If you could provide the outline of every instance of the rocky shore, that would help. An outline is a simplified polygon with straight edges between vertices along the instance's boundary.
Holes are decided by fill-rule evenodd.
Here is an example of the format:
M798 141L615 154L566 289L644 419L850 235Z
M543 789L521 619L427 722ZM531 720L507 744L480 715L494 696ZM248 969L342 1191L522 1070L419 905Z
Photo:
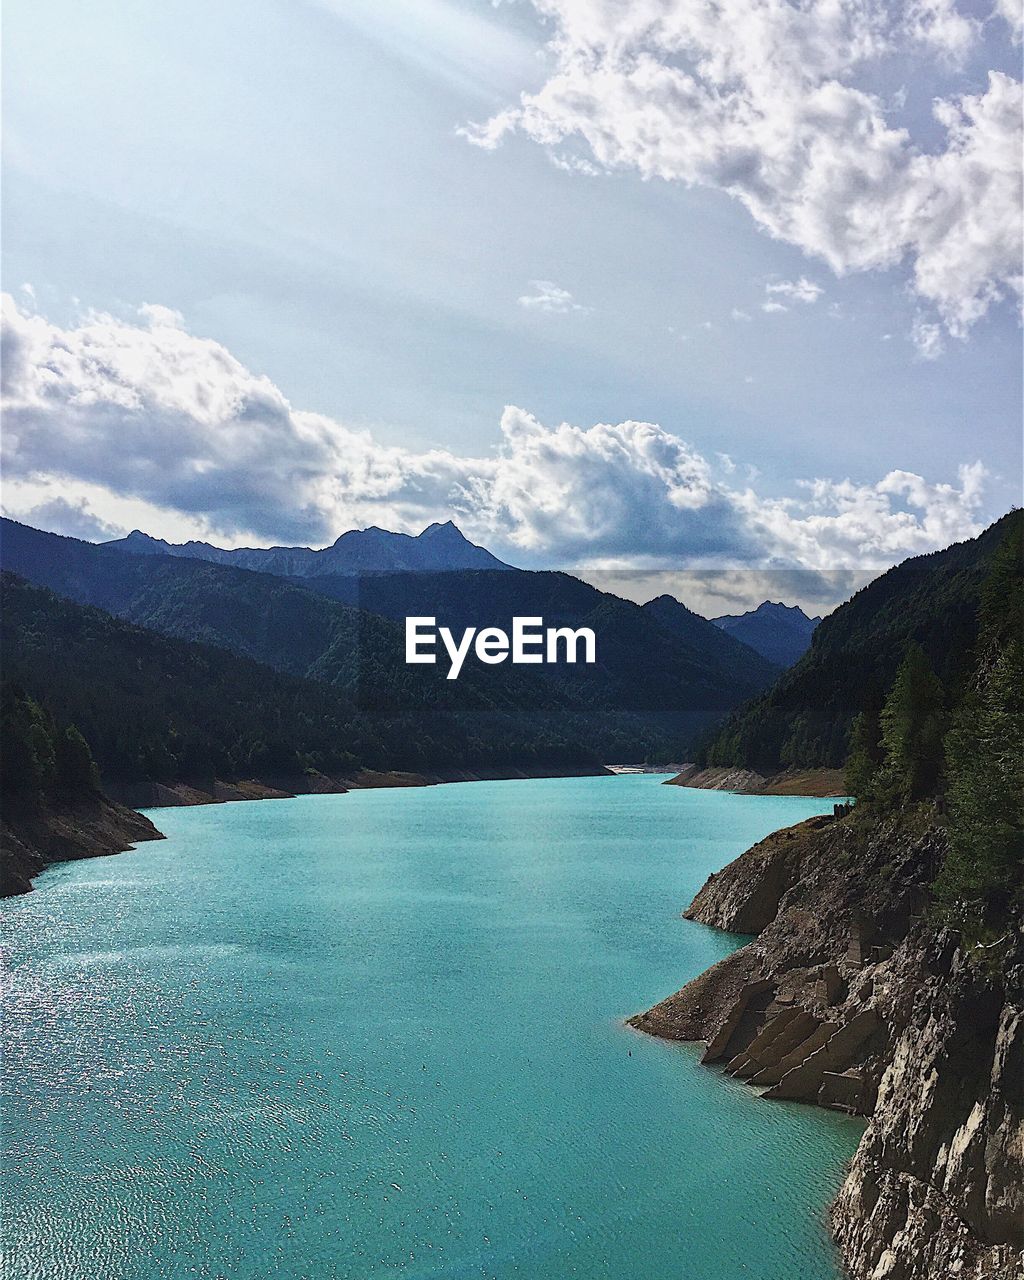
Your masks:
M58 809L47 806L20 813L6 812L0 824L0 897L13 896L31 891L33 877L55 862L127 852L140 842L165 838L145 815L97 794Z
M763 774L750 769L735 767L703 767L693 764L685 764L666 784L702 789L726 790L741 794L786 795L792 796L843 797L847 792L843 770L826 768L789 769L772 774Z
M706 1042L705 1062L718 1064L772 1098L798 1100L870 1118L830 1220L847 1272L857 1280L1017 1279L1024 1268L1024 951L1019 929L970 950L930 919L928 890L946 848L943 830L924 819L871 824L854 815L816 818L768 837L708 880L684 915L709 926L758 936L657 1006L630 1021L640 1031L672 1039Z
M206 785L148 783L110 788L111 795L99 794L65 808L48 807L16 816L8 814L0 825L0 898L30 892L33 878L53 862L126 852L140 841L164 838L153 823L136 809L205 805L244 801L286 799L305 794L339 794L354 790L429 786L455 782L573 776L602 776L610 772L602 767L584 769L509 768L477 771L458 769L427 773L362 769L345 777L332 777L313 771L302 774L227 782L216 780Z

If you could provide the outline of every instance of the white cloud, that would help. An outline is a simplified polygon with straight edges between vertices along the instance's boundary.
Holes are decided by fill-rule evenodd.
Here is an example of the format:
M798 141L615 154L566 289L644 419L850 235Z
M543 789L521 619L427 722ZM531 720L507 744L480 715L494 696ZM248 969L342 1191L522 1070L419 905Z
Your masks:
M24 522L65 536L96 542L109 540L123 536L129 532L128 527L102 519L92 511L87 497L82 495L73 500L58 494L45 497L34 505L28 506L21 512Z
M597 166L584 158L568 154L561 154L550 151L549 158L555 167L565 172L591 177L601 176L603 171Z
M1020 42L1024 28L1024 9L1019 0L996 0L995 7L995 13L1003 19L1009 27L1015 41Z
M177 315L150 306L136 322L93 313L65 330L3 298L4 500L9 514L94 538L135 526L175 540L199 536L228 543L330 542L344 529L371 523L414 532L433 520L454 517L469 536L516 563L565 566L861 569L878 567L977 533L985 472L979 463L961 469L957 484L939 483L899 470L873 483L818 478L798 487L794 497L766 499L755 491L756 469L726 456L710 461L678 434L649 421L546 426L525 410L511 405L502 414L497 455L481 459L438 450L417 453L389 446L324 416L295 410L275 384L243 367L220 343L190 335ZM736 488L740 466L748 478Z
M782 313L788 311L788 307L781 303L773 300L769 300L761 304L761 311L771 314L776 313Z
M922 359L931 361L938 359L944 350L945 346L942 329L939 325L926 320L919 314L914 320L911 333L911 339L918 354Z
M905 30L910 38L932 49L951 64L957 65L962 63L977 41L981 24L974 18L965 16L958 11L955 0L912 0L906 11Z
M760 227L827 263L837 273L908 266L917 295L935 309L950 332L962 337L995 300L1021 290L1021 84L1003 71L991 71L978 93L939 92L933 113L945 136L938 142L889 122L887 105L873 87L895 54L917 59L942 54L929 71L936 84L949 82L941 64L979 48L978 23L959 14L951 0L918 0L909 8L863 0L723 0L712 7L683 0L635 0L628 7L602 0L532 0L552 25L552 72L541 88L464 134L480 146L494 147L510 132L519 131L549 149L579 139L604 170L631 168L642 176L717 188L742 202ZM1015 23L1009 0L1000 0L1000 14Z
M739 308L733 308L731 312L731 318L735 321L750 321L751 319L749 312Z
M527 309L563 314L574 312L584 312L590 309L576 302L569 291L550 281L544 280L532 280L530 286L534 292L518 297L518 304Z
M766 285L766 293L770 295L778 295L791 300L807 304L813 304L821 297L824 291L821 286L805 277L801 276L797 281L787 281L771 282Z

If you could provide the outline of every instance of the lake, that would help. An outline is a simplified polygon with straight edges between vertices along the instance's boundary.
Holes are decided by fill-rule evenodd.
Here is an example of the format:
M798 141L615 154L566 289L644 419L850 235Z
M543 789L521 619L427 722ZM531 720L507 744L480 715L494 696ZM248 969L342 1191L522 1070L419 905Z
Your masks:
M699 1064L700 1046L664 1044L626 1029L621 1020L673 991L743 941L678 917L707 876L771 830L832 809L832 801L687 790L644 776L473 783L150 812L168 839L120 856L60 865L38 878L36 893L4 903L6 966L3 1134L5 1275L11 1280L151 1280L160 1277L237 1278L524 1277L528 1280L829 1280L840 1275L824 1217L864 1125L808 1106L761 1101L747 1086Z

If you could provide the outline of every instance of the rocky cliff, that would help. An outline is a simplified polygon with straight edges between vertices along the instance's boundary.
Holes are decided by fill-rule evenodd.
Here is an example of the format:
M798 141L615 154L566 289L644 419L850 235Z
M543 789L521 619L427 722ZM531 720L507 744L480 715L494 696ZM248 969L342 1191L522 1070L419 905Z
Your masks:
M833 1231L849 1274L859 1280L927 1280L1019 1277L1024 1265L1024 956L1019 929L970 952L929 918L929 890L946 848L943 830L925 819L868 823L855 815L818 818L774 834L708 880L685 914L690 920L757 937L660 1004L631 1020L638 1030L673 1039L706 1041L705 1062L718 1063L771 1098L795 1099L871 1117L832 1215Z
M58 808L46 804L18 812L8 809L0 822L0 898L31 891L32 878L53 862L126 852L138 842L165 838L148 818L98 793Z

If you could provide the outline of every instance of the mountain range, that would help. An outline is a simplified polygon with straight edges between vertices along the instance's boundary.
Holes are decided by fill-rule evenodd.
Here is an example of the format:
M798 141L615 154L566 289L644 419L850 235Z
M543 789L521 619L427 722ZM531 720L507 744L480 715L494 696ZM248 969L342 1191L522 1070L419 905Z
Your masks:
M681 605L675 632L637 605L609 595L567 574L502 569L327 574L283 577L189 556L127 553L122 544L96 545L47 533L4 520L0 563L5 571L66 599L177 640L215 647L291 677L342 690L382 749L372 751L376 767L463 768L476 752L481 760L529 761L544 753L586 761L682 758L701 730L775 679L777 667ZM458 682L445 681L443 667L405 665L402 618L425 613L454 628L509 625L512 615L543 616L548 625L591 626L599 639L595 666L484 666L468 662ZM30 627L22 637L15 627L5 637L8 654L39 650ZM30 694L45 702L48 692L45 663L32 662ZM114 668L109 687L94 696L118 704ZM59 647L49 657L60 663Z
M740 615L723 615L712 619L713 623L781 667L790 667L809 649L814 630L821 621L820 617L809 617L799 606L788 606L780 602L763 601L756 609Z
M957 690L964 680L976 634L981 591L992 556L1024 518L1013 510L977 537L931 554L911 558L873 580L816 626L812 647L767 690L729 716L697 753L700 764L748 768L768 774L782 767L842 766L847 758L852 721L861 712L882 700L910 643L919 644L946 690Z
M510 568L487 550L470 542L452 521L432 524L416 536L392 532L375 527L343 533L332 546L319 550L303 547L284 547L224 549L202 541L173 544L136 530L124 537L100 545L139 555L168 556L199 560L282 576L313 577L318 575L375 571L444 571L474 569L504 570Z

